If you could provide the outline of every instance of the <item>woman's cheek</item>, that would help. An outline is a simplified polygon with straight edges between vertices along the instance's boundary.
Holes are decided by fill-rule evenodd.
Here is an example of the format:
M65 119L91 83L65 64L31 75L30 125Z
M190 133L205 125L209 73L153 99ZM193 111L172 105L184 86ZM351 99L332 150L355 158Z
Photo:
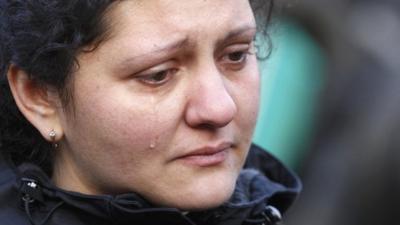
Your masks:
M244 73L241 79L237 88L234 89L238 92L235 93L238 98L238 109L239 107L238 115L238 123L241 124L241 128L244 129L252 134L258 116L260 96L260 74L258 68L257 63L255 59L253 59L247 70L242 73Z
M137 151L143 151L150 153L149 151L156 151L164 146L168 145L168 140L172 140L179 122L178 115L182 114L178 108L180 102L176 100L172 102L167 99L157 100L155 96L143 97L136 97L132 96L127 104L122 103L114 105L111 109L110 114L113 115L120 115L115 120L111 120L108 127L112 127L112 136L119 136L118 141L116 139L115 144L121 149L134 149Z

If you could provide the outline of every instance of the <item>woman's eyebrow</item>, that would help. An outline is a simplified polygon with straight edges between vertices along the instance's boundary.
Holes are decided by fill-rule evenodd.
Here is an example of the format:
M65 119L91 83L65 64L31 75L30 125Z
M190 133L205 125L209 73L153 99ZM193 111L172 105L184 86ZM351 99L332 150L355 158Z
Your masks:
M241 26L231 30L228 32L221 38L217 40L217 46L221 46L224 42L233 38L241 35L248 32L256 32L256 26L252 25L244 25L242 26Z
M158 45L155 45L155 47L149 51L145 53L136 55L128 58L121 63L123 65L127 64L131 64L137 60L139 58L149 56L153 56L157 57L158 55L162 55L166 52L176 51L177 50L187 45L189 41L189 37L183 37L166 44L162 46Z
M121 66L128 65L132 64L140 58L148 56L154 57L158 57L162 56L167 52L175 51L189 44L189 37L185 36L166 44L162 46L157 45L152 49L146 53L140 54L130 57L126 59L121 62ZM235 37L243 34L247 32L256 32L256 27L253 25L243 25L245 26L240 26L227 32L222 38L217 39L217 46L221 46L226 41Z

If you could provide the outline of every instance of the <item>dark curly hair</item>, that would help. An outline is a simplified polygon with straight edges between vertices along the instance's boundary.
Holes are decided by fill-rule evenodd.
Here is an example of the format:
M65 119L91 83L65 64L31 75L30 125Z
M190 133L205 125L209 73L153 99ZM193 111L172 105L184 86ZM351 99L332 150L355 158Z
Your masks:
M40 166L51 175L52 161L52 147L24 117L18 109L13 99L7 80L7 72L10 65L14 65L26 72L31 80L40 85L52 87L56 89L65 107L71 98L68 88L68 80L74 69L78 66L76 56L84 47L99 45L107 36L107 24L105 20L107 9L117 0L0 0L0 153L16 165L28 161ZM249 0L261 28L265 28L270 18L272 7L272 0Z

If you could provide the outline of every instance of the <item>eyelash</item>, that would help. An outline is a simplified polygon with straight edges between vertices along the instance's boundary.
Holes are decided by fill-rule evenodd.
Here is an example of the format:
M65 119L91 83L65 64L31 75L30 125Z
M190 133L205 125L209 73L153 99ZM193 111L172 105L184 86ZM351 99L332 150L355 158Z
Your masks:
M154 73L142 75L137 77L138 80L148 85L155 86L159 86L169 81L176 72L177 74L178 69L173 69L175 68L171 69L167 69L159 71ZM163 79L158 79L161 78Z
M247 59L248 55L253 54L249 51L247 50L245 51L237 51L230 53L223 57L223 59L226 59L235 64L237 64L244 63ZM229 58L233 56L234 58L238 56L238 54L241 54L239 59L235 60L236 59Z

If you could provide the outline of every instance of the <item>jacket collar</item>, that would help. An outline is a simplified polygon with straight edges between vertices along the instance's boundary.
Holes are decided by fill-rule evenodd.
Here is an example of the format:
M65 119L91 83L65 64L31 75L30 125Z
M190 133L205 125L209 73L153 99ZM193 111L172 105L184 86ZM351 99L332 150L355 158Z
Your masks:
M44 207L48 213L54 213L60 206L64 204L101 221L112 221L118 224L131 224L134 220L136 225L143 221L147 221L143 224L152 224L151 221L155 219L166 224L217 224L221 225L228 224L273 224L279 220L279 213L283 213L294 201L301 188L300 180L275 158L254 144L251 149L243 170L239 176L234 193L228 202L217 208L201 212L183 213L173 208L160 208L150 204L140 196L134 193L123 194L115 196L107 195L87 195L63 190L56 187L42 170L33 164L22 164L19 168L20 174L17 180L17 186L20 191L27 213L31 214L31 207ZM29 215L33 221L40 220L33 215ZM49 220L51 215L46 216Z

